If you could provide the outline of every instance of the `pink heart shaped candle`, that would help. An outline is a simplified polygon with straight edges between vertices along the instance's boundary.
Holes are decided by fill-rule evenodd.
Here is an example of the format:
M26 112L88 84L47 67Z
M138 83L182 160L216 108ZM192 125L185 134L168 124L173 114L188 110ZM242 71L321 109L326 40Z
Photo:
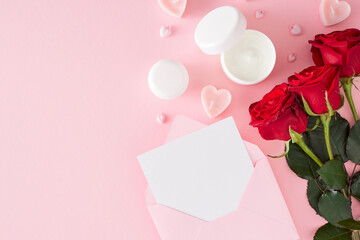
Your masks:
M322 0L320 6L320 16L322 21L325 26L329 26L334 25L343 21L347 18L348 18L351 12L351 9L350 4L344 1L334 0Z
M187 2L187 0L158 0L158 2L160 6L163 10L169 14L177 17L181 17L183 14L185 10Z
M221 114L229 105L231 101L231 94L228 90L224 89L217 90L214 86L208 85L202 89L201 96L202 103L205 110L205 111L210 118L214 118Z

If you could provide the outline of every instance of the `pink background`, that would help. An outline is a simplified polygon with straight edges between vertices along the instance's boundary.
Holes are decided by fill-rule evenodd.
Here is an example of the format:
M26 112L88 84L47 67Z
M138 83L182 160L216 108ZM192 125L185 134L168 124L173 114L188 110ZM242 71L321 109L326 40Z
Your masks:
M261 139L256 129L249 126L248 106L259 99L275 85L285 81L289 75L312 64L307 41L318 33L354 27L359 28L360 14L355 10L360 8L360 0L347 0L352 6L353 12L347 20L333 27L322 27L318 12L319 0L189 0L183 18L179 19L168 15L161 10L156 1L94 0L60 1L38 0L0 0L0 240L88 239L158 240L159 237L145 205L144 192L147 184L136 158L140 154L160 145L164 142L173 118L180 114L208 124L232 115L244 139L259 145L266 154L282 154L284 142L276 141L267 142ZM278 58L273 72L267 80L254 86L240 86L227 79L221 69L219 56L208 56L202 53L194 43L193 35L197 22L209 11L221 5L233 5L239 7L248 20L248 28L262 31L272 39L277 50ZM302 240L311 240L315 231L323 222L308 205L305 195L305 181L298 178L288 169L284 159L269 159ZM189 87L185 94L176 100L160 100L151 93L147 84L147 74L152 64L163 58L172 58L180 61L187 67L190 77ZM218 118L210 121L202 108L200 100L200 90L207 84L230 90L233 96L232 105ZM158 36L160 25L173 25L174 33L170 38L162 39ZM287 25L297 23L303 27L304 35L295 37L289 34ZM162 112L168 116L168 122L162 125L155 122L156 115ZM267 15L260 20L254 18L255 9L264 9ZM290 52L298 53L298 61L289 64L286 59ZM351 119L347 104L342 111L344 116ZM359 103L360 93L355 91L355 101Z

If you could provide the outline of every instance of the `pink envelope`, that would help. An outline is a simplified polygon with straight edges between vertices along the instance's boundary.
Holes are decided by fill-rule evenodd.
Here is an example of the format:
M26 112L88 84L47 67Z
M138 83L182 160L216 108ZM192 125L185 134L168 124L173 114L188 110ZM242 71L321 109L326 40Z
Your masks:
M299 239L297 231L268 161L266 157L262 152L259 147L251 143L244 141L249 154L255 168L241 201L237 210L231 213L212 221L208 222L157 203L154 198L149 187L145 190L145 195L147 206L162 240L261 240L265 239L274 240L295 240ZM177 116L174 121L166 142L169 142L183 136L207 126L203 124L182 116Z

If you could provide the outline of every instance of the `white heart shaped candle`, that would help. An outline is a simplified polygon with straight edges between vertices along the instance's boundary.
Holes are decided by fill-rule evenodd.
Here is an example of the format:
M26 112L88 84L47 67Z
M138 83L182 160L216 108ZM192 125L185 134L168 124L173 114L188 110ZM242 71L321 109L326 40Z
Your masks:
M224 89L217 90L214 86L209 85L209 86L204 87L201 93L201 98L204 109L207 114L210 118L214 118L222 113L229 105L231 101L231 94L228 90Z
M334 25L341 22L347 18L348 18L351 12L351 9L350 4L344 1L334 0L322 0L320 4L320 16L322 21L325 26L329 26Z
M183 14L185 10L187 2L187 0L158 0L158 2L160 6L163 10L169 14L177 17L181 17Z

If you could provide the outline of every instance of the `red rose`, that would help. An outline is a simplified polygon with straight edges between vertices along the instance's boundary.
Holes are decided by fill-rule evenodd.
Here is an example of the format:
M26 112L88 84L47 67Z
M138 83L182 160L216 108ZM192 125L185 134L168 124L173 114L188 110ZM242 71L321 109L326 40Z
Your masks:
M327 34L322 34L316 35L314 41L309 41L312 46L311 50L314 63L318 66L323 66L327 64L341 66L342 70L341 77L349 77L360 73L360 30L356 29L349 29L342 31L337 31Z
M288 81L290 85L289 90L293 92L296 92L299 96L303 96L307 102L311 110L315 113L320 114L328 112L325 96L325 92L327 92L329 101L334 110L338 109L341 104L341 97L339 87L339 80L340 72L339 67L329 65L317 67L317 66L310 67L306 69L299 73L289 77Z
M275 86L271 91L264 96L262 100L254 103L250 106L249 110L251 117L250 125L258 128L260 134L264 139L269 140L277 139L286 141L290 139L289 130L290 125L291 129L299 133L303 133L306 129L307 125L307 116L300 106L296 94L288 91L288 84L284 83L283 84Z

